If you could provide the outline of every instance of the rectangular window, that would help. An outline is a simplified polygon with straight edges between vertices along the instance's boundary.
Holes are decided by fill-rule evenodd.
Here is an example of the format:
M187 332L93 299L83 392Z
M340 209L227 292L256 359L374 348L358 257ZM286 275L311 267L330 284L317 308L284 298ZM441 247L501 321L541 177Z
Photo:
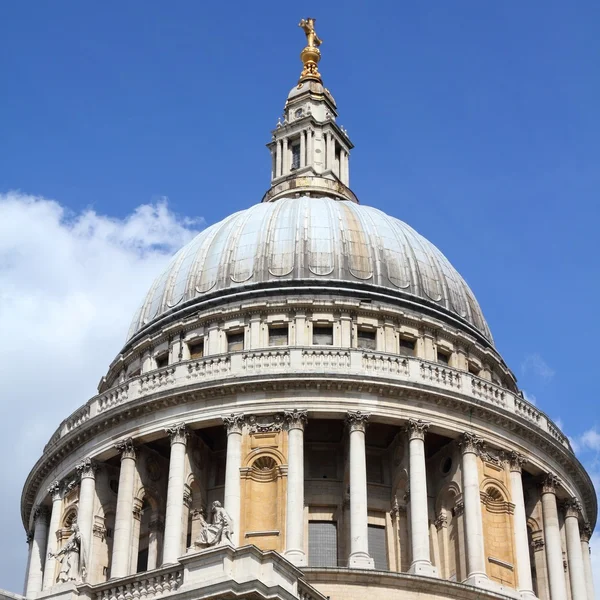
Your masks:
M168 353L165 353L160 355L155 358L156 364L156 368L162 368L168 366L168 361L169 363L168 357Z
M437 362L442 364L449 365L450 358L450 354L439 349L437 351Z
M196 359L204 357L204 342L202 339L201 341L197 341L189 344L188 346L191 359Z
M480 374L480 370L478 366L472 363L468 363L468 367L469 373L473 374L471 375L479 376Z
M143 572L147 571L148 563L148 557L149 553L148 548L138 551L137 566L137 573Z
M244 332L240 332L236 333L227 333L228 352L240 351L244 349Z
M386 543L385 526L368 525L368 545L369 553L374 561L375 569L380 570L388 570L388 564Z
M400 338L399 350L400 355L407 356L415 356L415 341L403 338Z
M269 328L269 346L283 346L288 345L288 326L274 326Z
M300 168L300 145L299 143L297 144L293 144L291 148L292 158L291 170L295 170Z
M313 345L333 345L333 326L313 326Z
M376 350L376 331L372 331L368 330L358 329L357 336L357 344L358 348L363 349L372 350Z
M309 521L308 536L308 566L313 567L337 567L337 522L333 521Z

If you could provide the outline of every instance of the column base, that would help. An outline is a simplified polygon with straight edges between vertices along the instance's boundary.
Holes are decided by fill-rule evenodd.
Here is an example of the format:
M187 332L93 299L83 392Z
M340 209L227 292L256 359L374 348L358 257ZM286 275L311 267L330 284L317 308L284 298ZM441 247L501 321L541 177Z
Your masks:
M517 600L521 600L521 593L513 588L502 585L492 580L484 573L477 573L471 575L461 583L472 586L498 593L499 593Z
M535 594L532 590L519 590L519 592L521 600L538 600L537 596Z
M368 555L368 553L362 552L357 552L350 555L348 562L349 568L364 569L374 569L374 562L373 558Z
M422 561L412 563L408 571L409 574L420 575L422 576L438 578L439 577L438 572L436 567L429 562Z
M294 565L298 567L304 567L308 566L306 554L301 550L288 550L284 552L284 557Z

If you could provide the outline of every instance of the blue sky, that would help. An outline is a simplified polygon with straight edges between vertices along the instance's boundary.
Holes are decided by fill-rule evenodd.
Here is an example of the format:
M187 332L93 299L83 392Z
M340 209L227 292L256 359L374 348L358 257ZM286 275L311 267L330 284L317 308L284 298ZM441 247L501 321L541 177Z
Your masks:
M600 63L600 4L591 0L569 3L551 0L522 2L347 2L292 3L109 1L97 4L63 1L2 3L0 9L2 27L0 127L0 206L30 206L19 221L22 233L44 223L30 204L51 198L60 215L39 230L58 233L65 222L91 225L81 215L97 215L93 227L157 225L146 213L135 212L141 205L152 205L162 228L149 247L167 254L189 238L190 232L259 201L268 186L270 162L265 145L299 73L303 35L297 24L301 17L314 16L323 42L321 72L339 107L340 119L356 146L351 157L351 185L363 204L375 206L403 220L437 245L471 285L489 321L497 346L528 395L571 435L586 466L598 478L600 445L597 376L600 277L598 232ZM90 394L125 335L116 340L106 337L106 362L90 366ZM169 224L165 228L156 203L168 197ZM15 576L7 569L5 586L17 589ZM127 244L146 244L137 230ZM144 293L132 287L133 306ZM19 487L27 470L13 474ZM144 263L151 279L155 263ZM7 274L6 259L0 266L0 277ZM66 415L53 413L54 426Z

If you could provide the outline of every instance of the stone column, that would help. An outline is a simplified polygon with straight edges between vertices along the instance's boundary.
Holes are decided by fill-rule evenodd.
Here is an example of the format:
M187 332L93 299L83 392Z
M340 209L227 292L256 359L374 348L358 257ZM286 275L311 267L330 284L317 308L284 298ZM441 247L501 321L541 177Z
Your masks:
M121 453L121 463L115 520L110 578L123 577L130 574L130 560L133 525L133 504L136 463L136 451L132 439L128 438L115 446Z
M290 162L288 152L288 139L283 137L282 144L282 176L289 174Z
M511 494L511 499L515 506L513 518L515 549L515 557L518 579L518 589L523 597L535 598L531 574L531 569L524 496L522 480L522 466L525 462L524 457L516 452L511 452L508 457L510 472Z
M437 570L431 563L430 551L428 505L427 486L424 442L425 434L430 425L420 420L410 419L407 426L407 431L409 438L409 486L412 562L408 573L437 577Z
M549 472L542 484L541 495L546 558L551 600L567 600L567 592L565 580L557 505L556 498L556 488L559 479L553 474Z
M570 576L571 596L572 600L588 600L585 570L581 546L581 539L579 525L579 516L582 512L582 508L580 504L574 497L565 502L564 509L568 567Z
M462 474L464 513L464 521L467 556L467 579L465 583L482 587L490 587L486 569L481 504L479 481L478 456L484 445L483 440L474 434L466 432L461 436L460 445L462 452Z
M448 527L448 518L444 510L436 519L434 524L438 535L438 540L441 536L440 545L440 561L443 566L443 571L441 575L443 579L448 579L450 576L449 564L450 548L450 541Z
M593 573L591 564L589 543L592 533L590 525L586 522L580 530L581 549L584 568L586 587L587 600L594 600L595 595L594 590Z
M354 568L373 569L375 564L368 551L368 517L366 457L365 432L369 415L361 412L347 412L346 420L349 430L350 444L350 546L349 567Z
M184 423L179 423L164 431L170 436L171 448L168 481L165 521L163 556L162 565L175 564L182 553L181 540L182 536L183 502L185 479L185 458L188 432Z
M304 455L303 434L307 419L307 411L295 409L291 411L287 411L283 414L288 425L288 474L287 489L285 557L298 567L306 566L307 562L304 550Z
M57 532L59 528L62 515L62 488L59 482L55 481L49 486L48 491L51 497L52 503L50 523L45 562L43 582L43 590L51 588L55 583L55 568L56 560L53 556L58 550Z
M161 517L157 516L150 520L148 527L149 534L148 555L148 570L152 570L158 567L159 561L159 549L162 545L163 534L164 530L164 522Z
M302 130L300 134L300 168L303 168L306 164L306 131Z
M240 477L241 459L242 430L245 419L244 415L238 414L239 415L232 414L228 417L223 417L222 419L227 430L227 443L224 504L225 510L231 518L233 522L233 531L232 538L235 546L239 546L240 532L241 508L241 481Z
M43 577L44 557L47 551L48 534L49 526L49 509L45 506L38 506L34 508L33 517L33 538L31 544L31 551L25 593L26 597L32 597L41 592L43 584Z
M98 466L90 458L86 458L75 467L80 478L80 487L77 518L77 522L79 527L82 538L82 542L87 560L87 564L91 566L91 554L92 552L94 505L96 493L95 484L95 472Z
M307 149L306 166L314 166L314 132L310 128L307 132Z

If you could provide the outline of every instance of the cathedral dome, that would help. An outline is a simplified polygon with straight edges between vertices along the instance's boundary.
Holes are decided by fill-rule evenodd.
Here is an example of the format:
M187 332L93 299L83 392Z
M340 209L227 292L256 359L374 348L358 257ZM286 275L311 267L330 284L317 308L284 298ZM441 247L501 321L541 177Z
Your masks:
M133 319L128 338L170 314L174 314L210 297L229 295L237 292L296 285L350 289L393 296L406 306L459 322L468 329L474 329L492 344L492 336L474 295L464 280L437 248L405 223L375 208L329 198L300 197L262 203L234 214L206 229L177 253L167 268L155 281Z

